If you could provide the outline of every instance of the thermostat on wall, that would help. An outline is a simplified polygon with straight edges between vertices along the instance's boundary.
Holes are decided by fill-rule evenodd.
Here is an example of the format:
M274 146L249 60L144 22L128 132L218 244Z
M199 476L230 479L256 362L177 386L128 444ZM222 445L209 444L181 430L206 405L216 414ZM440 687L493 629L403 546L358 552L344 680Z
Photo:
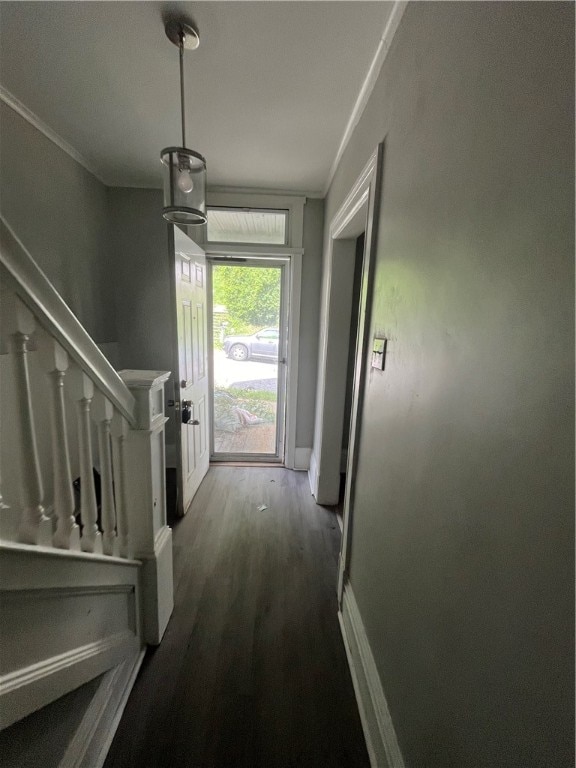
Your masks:
M387 339L375 338L374 337L372 355L372 367L380 370L384 370L387 343Z

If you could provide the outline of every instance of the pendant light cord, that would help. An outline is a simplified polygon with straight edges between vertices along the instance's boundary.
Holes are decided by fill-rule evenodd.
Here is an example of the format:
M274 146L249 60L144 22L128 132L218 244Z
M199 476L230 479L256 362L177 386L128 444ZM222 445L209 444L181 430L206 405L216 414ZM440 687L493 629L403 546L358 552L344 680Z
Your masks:
M180 74L180 85L181 107L182 138L182 145L184 149L186 146L185 121L185 103L184 80L184 70L183 61L185 32L181 27L180 31L179 52Z

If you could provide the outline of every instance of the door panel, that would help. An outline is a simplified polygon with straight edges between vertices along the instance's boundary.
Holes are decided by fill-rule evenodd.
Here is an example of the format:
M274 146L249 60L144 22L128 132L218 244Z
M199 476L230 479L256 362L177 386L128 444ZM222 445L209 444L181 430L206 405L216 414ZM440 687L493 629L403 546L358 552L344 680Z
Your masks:
M208 397L207 352L206 282L205 275L206 266L204 252L194 242L175 227L174 234L175 285L178 350L177 356L179 369L175 378L175 414L179 436L177 440L180 450L178 465L178 483L179 487L178 510L180 514L185 514L209 466L209 454L206 437L209 433L209 414L206 404ZM186 424L182 420L184 402L189 403L190 419Z
M189 300L182 300L182 307L183 331L183 342L182 346L183 362L182 369L184 373L184 379L191 383L195 381L192 359L194 344L193 335L193 327L192 306Z
M195 448L197 458L200 462L204 457L208 448L207 433L207 398L203 397L195 407L194 412L194 416L200 423L194 433L195 437L197 438Z
M206 325L205 321L206 317L206 307L204 302L196 304L196 313L197 321L195 326L196 334L194 342L195 364L196 379L200 379L206 376Z

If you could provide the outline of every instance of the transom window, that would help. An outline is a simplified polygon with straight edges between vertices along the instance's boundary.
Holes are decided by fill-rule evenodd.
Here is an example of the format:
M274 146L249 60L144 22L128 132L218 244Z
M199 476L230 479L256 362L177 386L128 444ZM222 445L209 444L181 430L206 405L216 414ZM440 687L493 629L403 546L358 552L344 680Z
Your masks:
M207 241L212 242L219 242L284 245L287 241L287 228L288 210L225 208L217 208L208 208L207 217Z

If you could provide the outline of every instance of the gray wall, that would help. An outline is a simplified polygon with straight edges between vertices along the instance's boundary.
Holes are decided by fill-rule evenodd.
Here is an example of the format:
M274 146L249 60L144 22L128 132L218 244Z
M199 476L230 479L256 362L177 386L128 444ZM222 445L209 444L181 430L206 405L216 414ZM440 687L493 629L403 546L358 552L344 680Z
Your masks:
M163 202L162 190L149 189L107 188L108 199L110 238L114 256L115 285L114 290L120 366L124 368L171 370L173 365L171 341L172 329L170 294L170 271L168 247L168 227L161 214Z
M304 207L303 234L303 244L304 252L302 268L298 384L298 407L296 427L296 447L311 448L313 441L316 383L318 359L320 303L324 214L324 200L308 198Z
M174 371L172 347L172 312L170 291L171 281L168 239L168 225L162 217L163 195L161 189L111 188L107 189L110 239L114 260L115 283L114 288L116 323L118 334L118 368ZM166 426L167 462L172 467L174 462L174 450L173 409L166 407L166 413L170 418ZM173 397L173 377L165 386L165 401Z
M386 371L370 370L366 386L354 512L350 577L408 767L573 766L574 322L574 123L574 8L570 3L418 3L409 5L368 105L347 148L327 198L327 225L379 141L386 140L371 332L389 338Z
M97 343L116 341L111 289L114 279L110 267L110 252L107 235L106 187L85 169L5 104L0 101L0 203L2 214L26 247Z

